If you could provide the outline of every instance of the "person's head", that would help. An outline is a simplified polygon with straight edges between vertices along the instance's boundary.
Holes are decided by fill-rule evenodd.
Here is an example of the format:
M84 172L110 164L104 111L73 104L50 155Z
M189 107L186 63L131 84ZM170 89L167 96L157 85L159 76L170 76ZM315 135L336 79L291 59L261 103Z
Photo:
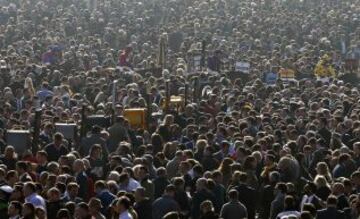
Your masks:
M300 217L300 219L314 219L314 216L310 213L312 212L306 211L302 211Z
M285 194L287 193L287 187L285 183L281 182L280 182L276 184L275 188L275 192L276 194L280 193Z
M37 158L38 163L42 164L47 163L48 159L48 155L46 151L40 150L42 151L38 151L36 154L36 160Z
M359 156L360 154L360 142L357 142L353 144L353 150L355 154L355 155Z
M56 133L55 133L53 138L54 144L58 146L62 144L64 136L60 133L58 132Z
M175 196L176 188L174 185L170 184L168 185L167 185L165 189L164 194L168 196L173 197Z
M117 202L117 208L116 208L119 214L120 212L120 214L126 211L131 207L131 203L129 198L125 196L121 196Z
M65 208L60 209L57 213L56 218L59 219L70 219L72 218L69 210Z
M4 151L4 154L6 158L14 158L15 156L15 150L13 146L9 145L8 147L7 145Z
M321 175L319 175L315 177L314 182L316 184L317 188L320 188L328 186L328 183L325 177Z
M28 182L24 184L23 191L24 196L26 197L36 192L36 187L35 183L31 182Z
M84 161L80 159L78 159L74 161L73 166L73 170L76 174L77 173L84 171L85 167Z
M33 204L28 202L29 203L24 203L22 209L22 213L23 217L28 218L35 218L35 208Z
M351 182L356 186L360 186L360 171L354 171L356 172L352 173L351 178Z
M316 167L316 170L318 174L326 176L329 172L329 170L328 165L324 162L319 162Z
M16 164L16 170L19 174L20 175L26 172L27 172L28 166L26 162L24 161L18 161Z
M213 172L212 175L213 180L217 183L221 184L223 180L223 173L222 175L221 171L217 170Z
M207 201L203 201L200 205L200 209L203 214L204 214L208 212L214 211L214 208L212 202L209 200L205 200Z
M345 188L343 184L339 182L337 182L333 184L332 187L332 194L336 196L343 194L345 192Z
M288 195L287 195L284 200L284 208L288 210L292 210L295 209L295 201L293 197L294 196Z
M146 192L145 188L141 187L138 187L135 191L134 195L136 203L137 202L139 202L145 199L146 197Z
M279 182L280 180L280 173L276 171L272 171L271 173L270 171L269 178L269 182L273 185Z
M77 197L79 189L79 185L78 184L74 182L70 182L69 184L68 182L67 188L67 192L69 196L73 198Z
M147 167L143 166L140 166L138 174L140 180L141 180L145 179L148 175L148 171Z
M94 125L91 130L91 133L94 134L100 134L101 132L101 127L97 125Z
M47 215L46 210L42 207L36 207L35 212L36 217L39 219L47 219Z
M167 173L166 168L162 167L159 167L156 171L158 177L166 177L167 175Z
M60 189L58 189L55 187L51 188L47 191L47 198L49 202L55 202L60 200L61 194L59 190Z
M317 209L315 207L312 203L305 203L303 207L302 211L307 211L311 213L311 215L315 218L317 213Z
M101 159L102 151L102 147L98 144L94 144L90 149L90 157L93 159Z
M230 201L237 201L238 199L239 194L237 190L233 189L228 192L228 196Z
M97 198L94 197L90 199L88 204L90 211L90 212L92 215L96 215L103 207L101 203L101 200Z
M89 207L87 204L87 203L82 202L78 204L77 205L75 209L75 218L88 218L90 214Z
M337 208L337 205L338 201L336 197L337 196L331 195L329 196L328 197L326 203L328 208L329 207Z
M207 179L205 178L199 178L196 182L196 190L199 191L203 190L207 188Z
M97 194L98 192L98 194L105 189L107 189L107 183L106 185L105 181L101 180L97 180L99 181L96 181L95 186L95 190Z
M310 195L315 194L317 189L316 184L312 182L308 182L305 186L304 188L304 192L308 195Z
M275 160L275 156L271 154L267 154L265 157L265 165L270 166L274 164Z
M174 211L173 211L171 212L170 212L164 215L162 219L180 219L179 213Z
M22 210L22 204L18 201L14 201L10 202L10 203L8 207L8 216L10 217L14 217L21 214Z

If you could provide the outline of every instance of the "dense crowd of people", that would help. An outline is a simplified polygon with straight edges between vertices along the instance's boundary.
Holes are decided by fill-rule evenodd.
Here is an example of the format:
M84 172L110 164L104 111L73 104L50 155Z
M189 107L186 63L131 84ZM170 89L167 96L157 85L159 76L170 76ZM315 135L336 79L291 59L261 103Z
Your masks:
M360 219L360 107L358 69L360 57L360 0L316 0L147 0L0 0L0 219L114 219L246 219ZM134 121L125 112L130 109L146 109L142 126L134 126ZM109 124L89 122L92 115L111 120ZM59 123L69 127L75 124L73 135L57 127ZM25 137L26 148L19 148Z

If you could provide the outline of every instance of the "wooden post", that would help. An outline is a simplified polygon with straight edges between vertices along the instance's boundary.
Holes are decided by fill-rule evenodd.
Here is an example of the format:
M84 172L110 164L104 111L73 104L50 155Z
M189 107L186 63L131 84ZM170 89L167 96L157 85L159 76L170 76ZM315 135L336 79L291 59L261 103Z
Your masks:
M33 129L34 128L32 144L32 152L34 156L37 152L39 148L38 146L39 142L39 138L41 125L41 118L42 110L40 109L36 109L35 112L34 125Z

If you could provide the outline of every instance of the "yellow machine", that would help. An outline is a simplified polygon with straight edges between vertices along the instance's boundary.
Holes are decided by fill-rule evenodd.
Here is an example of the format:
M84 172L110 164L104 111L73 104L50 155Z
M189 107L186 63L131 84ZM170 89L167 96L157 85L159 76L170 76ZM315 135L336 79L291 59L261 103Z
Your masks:
M128 109L125 109L123 114L125 118L129 121L130 125L134 128L140 128L145 129L147 124L146 123L146 117L147 109L143 108L132 108Z

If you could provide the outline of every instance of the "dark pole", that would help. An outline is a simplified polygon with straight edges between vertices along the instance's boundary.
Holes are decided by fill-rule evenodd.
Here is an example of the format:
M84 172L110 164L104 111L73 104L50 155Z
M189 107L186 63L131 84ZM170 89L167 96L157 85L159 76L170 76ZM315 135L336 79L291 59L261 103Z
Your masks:
M146 121L146 126L148 130L149 128L150 122L152 113L151 106L151 95L149 92L147 95L147 106Z
M85 135L85 123L86 117L85 113L86 109L86 107L85 103L82 107L81 116L81 120L80 135L80 141Z
M199 83L199 79L200 78L196 77L194 82L193 95L193 102L196 103L198 102L198 91Z
M184 103L185 107L186 107L188 99L188 85L189 84L185 83L184 98Z
M41 121L41 116L42 110L40 109L36 109L35 112L35 116L33 137L32 144L32 153L35 155L37 153L38 149L39 137L40 133Z
M201 60L201 70L204 70L205 68L205 55L206 45L206 41L204 40L202 41L202 45Z
M165 112L167 113L169 109L170 99L170 94L169 85L169 81L170 80L166 81L166 85L165 90L166 88L166 93L165 108Z

